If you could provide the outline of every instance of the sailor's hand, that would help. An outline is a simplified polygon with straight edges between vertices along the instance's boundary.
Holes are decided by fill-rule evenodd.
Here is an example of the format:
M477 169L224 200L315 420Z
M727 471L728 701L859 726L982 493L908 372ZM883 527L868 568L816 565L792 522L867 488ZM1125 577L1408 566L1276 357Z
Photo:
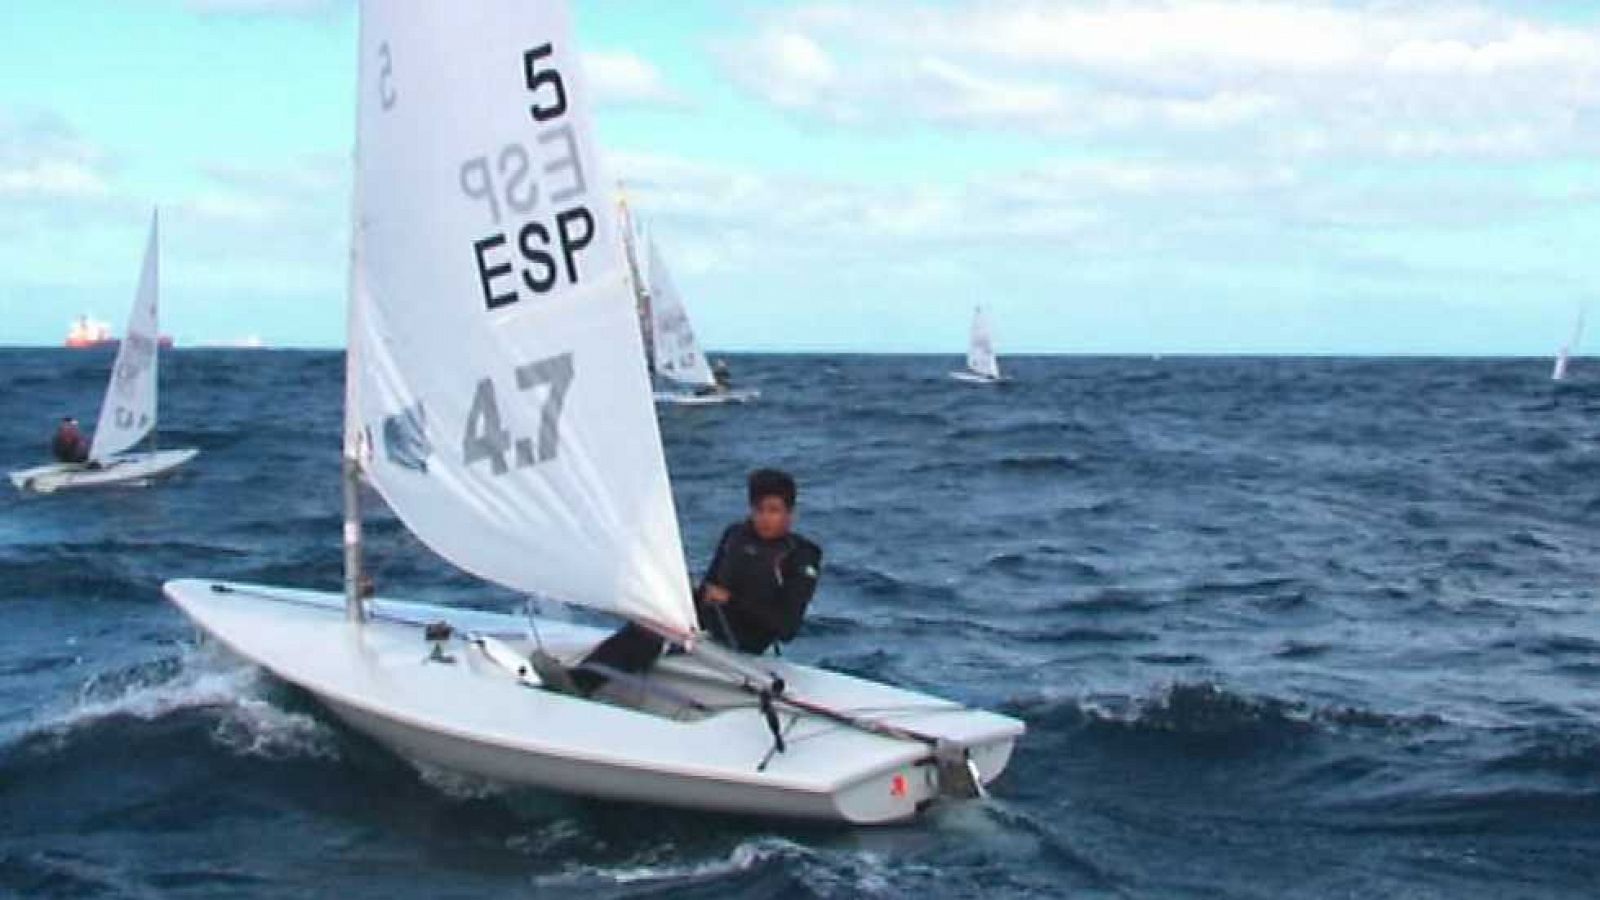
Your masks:
M714 604L722 604L728 602L731 598L730 592L722 586L711 583L707 583L704 587L703 594L703 599Z

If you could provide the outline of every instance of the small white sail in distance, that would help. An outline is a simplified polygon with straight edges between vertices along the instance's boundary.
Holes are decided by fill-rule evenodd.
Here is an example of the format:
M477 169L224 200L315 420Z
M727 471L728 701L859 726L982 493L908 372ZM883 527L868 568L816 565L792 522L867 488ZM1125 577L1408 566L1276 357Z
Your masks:
M653 237L647 240L648 253L647 276L649 286L654 364L657 375L685 385L699 387L715 386L716 381L708 363L698 344L685 306Z
M1557 355L1551 377L1553 381L1564 381L1569 373L1571 355L1576 352L1582 337L1585 326L1586 316L1586 308L1580 308L1572 333L1567 343L1560 348Z
M353 446L368 479L412 532L457 567L508 587L615 613L685 635L696 627L687 574L617 222L593 136L588 101L565 3L540 4L535 16L521 0L478 0L467 15L451 4L364 3L362 8L354 263L350 345Z
M159 300L158 213L153 212L136 296L125 333L121 341L93 436L89 458L101 462L132 448L145 438L156 425L158 397Z
M974 311L967 361L968 370L989 379L997 379L1001 378L996 355L994 351L991 332L987 318L982 307L978 306Z

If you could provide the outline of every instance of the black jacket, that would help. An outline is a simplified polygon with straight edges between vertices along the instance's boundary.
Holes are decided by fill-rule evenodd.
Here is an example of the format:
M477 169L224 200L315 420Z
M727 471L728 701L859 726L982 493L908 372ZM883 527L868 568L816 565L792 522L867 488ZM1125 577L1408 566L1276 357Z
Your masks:
M698 608L701 627L745 653L762 653L775 641L789 641L797 634L821 573L822 551L819 546L794 532L777 541L762 540L746 520L726 528L700 587ZM703 599L705 585L715 584L729 590L732 599L719 606Z

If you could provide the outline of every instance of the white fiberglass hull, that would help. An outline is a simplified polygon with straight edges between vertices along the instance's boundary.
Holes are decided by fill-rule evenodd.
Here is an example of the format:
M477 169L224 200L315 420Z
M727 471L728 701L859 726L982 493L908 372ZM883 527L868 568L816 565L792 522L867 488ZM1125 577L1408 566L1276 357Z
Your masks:
M87 464L55 463L9 473L10 480L19 491L46 494L68 489L145 483L169 473L198 454L198 449L174 449L146 452L125 453L114 456L99 466L91 467Z
M524 617L384 600L370 601L371 619L362 626L346 621L340 595L288 589L186 580L167 583L165 593L206 633L246 659L315 695L345 721L406 757L489 779L589 796L743 814L869 823L905 820L941 795L941 771L925 743L883 737L783 706L778 707L789 749L774 754L772 737L754 700L694 657L668 657L647 678L648 692L630 687L607 702L581 699L531 685L509 669L529 648ZM936 737L966 749L978 777L988 783L1002 772L1024 724L1017 720L783 660L750 660L786 679L788 694ZM571 660L605 634L597 629L540 619L539 634L549 651ZM432 660L421 625L449 620L459 637L444 646L453 662ZM676 704L687 696L703 705L697 712ZM496 650L459 635L485 635Z
M989 376L967 370L957 370L949 372L949 377L955 380L968 383L985 384L996 384L1003 383L1006 379L999 376Z
M760 397L760 391L756 389L742 389L700 394L691 392L659 391L654 393L654 401L659 405L688 406L710 406L748 403Z

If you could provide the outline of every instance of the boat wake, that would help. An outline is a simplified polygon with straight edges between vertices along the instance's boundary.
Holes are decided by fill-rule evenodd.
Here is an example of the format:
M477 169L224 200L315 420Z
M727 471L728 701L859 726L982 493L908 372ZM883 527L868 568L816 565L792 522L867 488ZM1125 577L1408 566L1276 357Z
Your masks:
M676 896L789 896L830 898L900 896L904 887L896 884L883 857L869 852L837 852L815 851L783 838L765 837L739 842L725 857L687 864L657 864L644 860L612 866L585 865L566 872L534 878L535 887L558 893L588 891L593 896L651 896L668 889Z

